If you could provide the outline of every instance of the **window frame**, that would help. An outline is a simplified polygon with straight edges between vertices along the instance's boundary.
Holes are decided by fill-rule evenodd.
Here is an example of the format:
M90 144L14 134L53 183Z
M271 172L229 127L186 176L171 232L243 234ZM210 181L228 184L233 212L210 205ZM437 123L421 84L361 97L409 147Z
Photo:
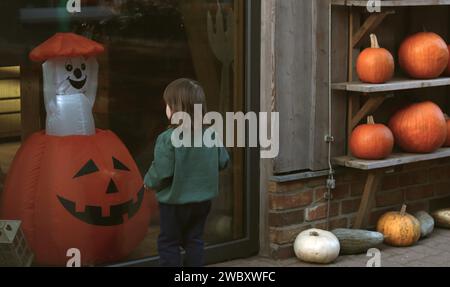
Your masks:
M234 259L247 257L255 255L259 252L259 209L260 148L245 148L245 155L244 194L246 195L244 205L245 224L244 227L245 236L243 238L209 246L206 247L205 260L206 265L212 264ZM245 107L246 111L260 112L260 57L261 5L260 0L245 0L245 57L244 61L245 65ZM113 267L155 267L159 265L159 256L154 256L141 259L127 261L106 265Z

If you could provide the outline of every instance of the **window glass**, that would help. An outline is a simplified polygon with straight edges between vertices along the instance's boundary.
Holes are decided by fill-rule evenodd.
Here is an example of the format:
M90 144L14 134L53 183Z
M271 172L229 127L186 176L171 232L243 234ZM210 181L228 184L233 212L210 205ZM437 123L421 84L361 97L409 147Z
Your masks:
M28 60L30 51L58 32L73 32L103 44L106 52L97 56L98 69L98 86L93 112L95 127L102 130L111 130L128 149L143 178L153 159L153 151L156 137L168 127L162 95L165 87L172 81L181 77L193 78L199 81L205 89L209 111L217 111L221 113L243 110L244 104L243 90L244 84L244 1L217 0L81 0L81 13L68 13L66 6L67 1L49 0L28 0L0 2L0 196L4 192L13 162L18 150L36 133L45 129L46 109L44 99L42 65ZM213 201L213 208L208 219L205 236L206 244L214 244L241 238L245 235L244 224L244 149L229 149L233 165L221 174L220 195ZM156 215L147 228L145 238L133 247L130 253L113 259L118 262L158 255L156 244L159 231L159 222ZM44 191L37 200L33 194L23 197L32 204L46 196ZM35 228L45 230L54 221L36 224ZM59 209L65 204L54 200L50 208ZM39 176L28 170L23 170L22 177ZM94 158L104 150L92 155L93 162L101 172L101 168ZM1 196L2 206L8 206L7 197ZM40 221L46 211L36 210ZM87 170L96 168L86 159ZM60 176L58 169L52 168L55 178ZM109 212L101 208L101 216L108 216ZM111 189L110 183L105 183L105 192ZM33 238L25 231L25 237ZM35 191L36 187L30 187L31 192ZM75 208L74 214L82 211ZM118 163L110 161L116 168ZM95 229L90 236L96 236ZM64 232L55 229L53 233ZM72 220L82 220L76 216ZM43 166L34 166L39 170ZM126 166L130 163L120 162Z

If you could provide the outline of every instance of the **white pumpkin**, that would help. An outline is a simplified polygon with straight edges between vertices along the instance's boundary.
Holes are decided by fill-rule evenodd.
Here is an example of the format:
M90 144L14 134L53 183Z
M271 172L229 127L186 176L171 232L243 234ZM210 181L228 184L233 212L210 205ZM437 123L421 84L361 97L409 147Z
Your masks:
M302 232L298 235L294 243L294 251L297 257L301 260L306 262L313 263L327 264L332 262L338 257L340 250L340 245L338 240L336 236L332 233L328 231L313 228Z

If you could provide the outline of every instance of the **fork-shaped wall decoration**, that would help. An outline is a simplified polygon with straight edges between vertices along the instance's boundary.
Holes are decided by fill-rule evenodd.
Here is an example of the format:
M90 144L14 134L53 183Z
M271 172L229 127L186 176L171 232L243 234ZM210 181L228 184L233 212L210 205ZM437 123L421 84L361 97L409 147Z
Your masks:
M220 103L219 110L222 112L227 112L230 107L229 105L231 96L230 89L230 71L234 58L234 39L235 19L233 11L224 12L219 2L217 2L218 7L215 24L214 26L211 14L208 10L207 21L207 27L209 43L213 52L217 58L222 64L220 98ZM225 17L225 23L223 22Z

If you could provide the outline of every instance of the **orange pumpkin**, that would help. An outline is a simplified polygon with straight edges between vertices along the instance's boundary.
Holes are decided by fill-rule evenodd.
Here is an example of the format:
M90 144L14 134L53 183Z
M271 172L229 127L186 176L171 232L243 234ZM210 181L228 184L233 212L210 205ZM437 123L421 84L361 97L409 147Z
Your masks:
M421 234L420 223L415 217L407 213L406 212L406 205L403 205L400 212L388 212L381 216L377 224L377 231L383 234L385 238L385 243L389 244L389 245L402 247L405 246L411 246L419 240Z
M97 130L94 136L70 136L62 137L46 135L44 131L32 135L22 145L16 155L6 180L1 209L3 219L18 219L23 221L23 230L31 248L35 254L35 262L42 265L65 265L67 260L66 253L69 248L79 248L83 265L113 262L123 259L142 241L147 231L152 209L156 210L156 202L152 194L144 192L142 177L133 159L127 149L115 134L110 131Z
M444 117L445 115L447 130L447 135L446 140L443 145L443 146L448 147L450 147L450 118L445 113Z
M443 145L447 137L447 126L444 115L440 108L434 103L430 101L412 104L411 104L395 113L391 118L388 125L394 135L395 141L402 149L408 152L419 153L429 153L435 151Z
M370 34L371 43L371 47L363 50L358 57L356 65L356 69L358 76L362 82L373 83L375 84L382 83L389 81L392 77L394 73L394 68L395 66L393 57L391 53L387 50L379 46L377 38L374 34Z
M392 133L389 128L382 124L375 124L373 117L369 116L367 120L367 124L359 125L353 132L350 139L350 149L352 154L356 157L363 159L373 160L386 158L392 151L394 143L394 138Z
M450 76L450 58L449 56L449 60L446 68L444 72L444 76ZM449 51L450 53L450 45L447 46Z
M429 79L438 77L443 73L447 66L449 61L449 51L446 43L439 35L429 32L421 32L407 37L402 43L399 50L399 63L402 69L412 78Z

